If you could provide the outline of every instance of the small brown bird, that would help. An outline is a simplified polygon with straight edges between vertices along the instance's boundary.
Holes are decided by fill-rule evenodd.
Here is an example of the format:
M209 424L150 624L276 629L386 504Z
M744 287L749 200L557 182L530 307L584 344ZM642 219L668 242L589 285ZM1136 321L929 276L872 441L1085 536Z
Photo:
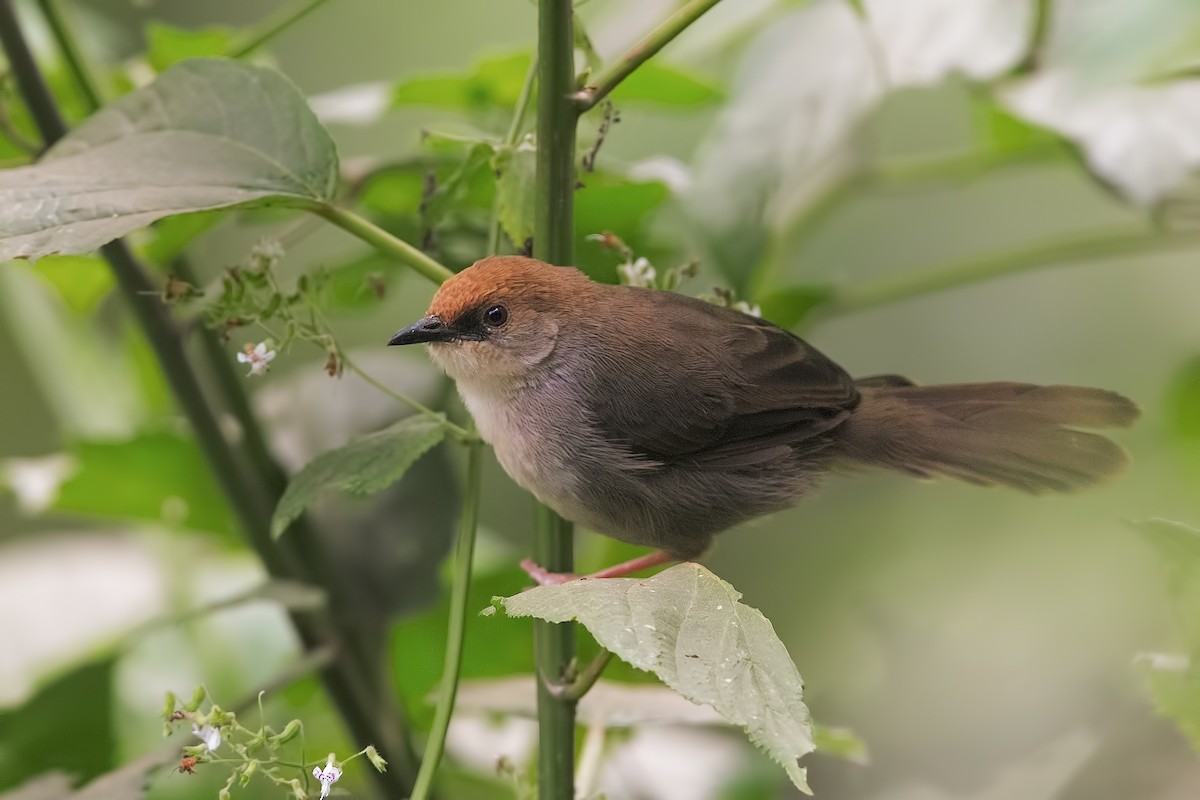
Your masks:
M428 343L431 357L455 380L463 400L509 476L566 519L624 541L660 548L658 552L596 574L605 577L701 554L718 533L745 520L785 508L804 496L832 469L857 466L886 467L920 477L947 476L984 486L1003 485L1033 493L1073 491L1121 472L1129 461L1124 450L1103 436L1074 429L1129 426L1140 412L1125 396L1099 389L1004 382L925 386L891 375L856 380L796 335L761 319L674 293L595 283L574 268L552 266L530 258L504 256L481 260L441 285L425 318L393 335L389 345ZM526 570L540 583L561 578L525 561Z

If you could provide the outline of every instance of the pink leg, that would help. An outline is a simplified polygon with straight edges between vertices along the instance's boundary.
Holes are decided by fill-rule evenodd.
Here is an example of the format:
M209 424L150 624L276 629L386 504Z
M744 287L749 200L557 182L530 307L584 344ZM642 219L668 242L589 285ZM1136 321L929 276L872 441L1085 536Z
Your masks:
M623 577L642 570L670 563L676 560L672 555L662 550L656 550L647 554L585 576L580 576L570 573L555 573L547 570L529 559L522 560L520 566L538 585L558 584L577 579L593 579Z

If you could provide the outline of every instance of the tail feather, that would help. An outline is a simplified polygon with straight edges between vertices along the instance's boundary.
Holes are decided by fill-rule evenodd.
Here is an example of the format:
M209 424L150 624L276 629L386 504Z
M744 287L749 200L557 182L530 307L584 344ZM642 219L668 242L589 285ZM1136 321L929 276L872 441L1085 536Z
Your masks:
M859 385L863 401L843 427L842 454L854 463L891 468L921 477L942 475L981 485L1004 485L1033 493L1071 491L1089 486L1125 471L1129 461L1126 451L1106 437L1074 428L1127 427L1140 413L1134 403L1114 392L1089 388L1008 383L965 384L923 387L872 382Z

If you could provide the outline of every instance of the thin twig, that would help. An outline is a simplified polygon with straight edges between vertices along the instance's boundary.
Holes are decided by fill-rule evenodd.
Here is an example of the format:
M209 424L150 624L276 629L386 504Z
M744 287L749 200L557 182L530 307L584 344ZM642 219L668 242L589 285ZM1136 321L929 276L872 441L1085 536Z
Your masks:
M674 39L701 16L717 4L718 0L691 0L636 44L619 61L600 73L594 80L574 94L572 98L581 112L589 110L606 97L627 77Z
M524 121L536 83L538 65L536 56L530 64L514 109L513 117L503 142L503 147L510 149L516 146L519 140ZM493 201L488 231L487 255L494 255L498 254L501 227L500 218L500 204L499 191ZM519 247L523 243L513 243Z
M1142 229L1122 233L1102 232L1075 236L969 260L948 263L891 277L857 283L837 290L827 302L813 312L816 317L827 317L847 314L910 298L917 297L1049 266L1117 258L1131 255L1196 247L1200 242L1200 232L1160 233Z
M430 793L440 763L453 710L460 676L472 571L472 564L478 521L480 499L481 447L477 442L469 448L464 503L457 540L445 655L437 705L424 755L412 795L410 800L426 800Z
M249 31L232 44L227 55L232 58L242 58L252 53L260 47L327 2L329 0L302 0L291 7L283 9L279 14L270 17Z

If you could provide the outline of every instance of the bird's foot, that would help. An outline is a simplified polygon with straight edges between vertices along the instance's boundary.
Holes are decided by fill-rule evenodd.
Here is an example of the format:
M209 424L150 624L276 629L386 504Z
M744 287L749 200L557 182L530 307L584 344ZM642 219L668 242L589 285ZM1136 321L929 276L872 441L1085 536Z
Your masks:
M539 565L531 559L525 559L520 562L520 566L533 581L539 585L560 584L579 579L593 579L623 577L642 570L670 563L676 560L670 553L662 550L656 550L650 553L587 575L581 576L571 573L560 573L552 572Z
M526 558L520 562L520 566L533 581L539 585L561 584L581 577L573 573L560 573L552 572L539 565L531 559Z

